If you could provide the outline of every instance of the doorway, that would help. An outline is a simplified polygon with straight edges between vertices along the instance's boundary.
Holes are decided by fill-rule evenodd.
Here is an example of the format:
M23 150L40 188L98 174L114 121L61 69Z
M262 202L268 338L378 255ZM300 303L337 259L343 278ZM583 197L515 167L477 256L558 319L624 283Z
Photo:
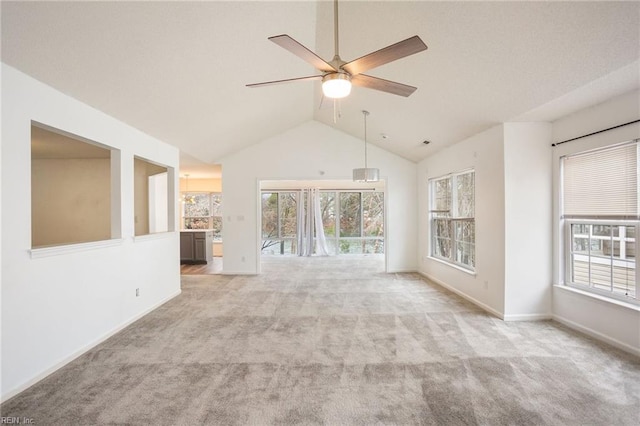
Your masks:
M207 165L195 164L195 160L185 161L186 156L181 154L180 189L180 259L182 275L200 275L221 274L223 269L222 211L223 205L222 182L222 167L218 165Z

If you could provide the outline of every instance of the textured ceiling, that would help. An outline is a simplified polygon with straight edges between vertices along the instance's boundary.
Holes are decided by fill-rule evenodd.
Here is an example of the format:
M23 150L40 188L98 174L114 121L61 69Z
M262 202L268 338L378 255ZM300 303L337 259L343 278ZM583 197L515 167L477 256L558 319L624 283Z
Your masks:
M371 75L419 87L409 99L356 87L348 98L339 102L340 119L334 124L332 102L320 107L320 83L304 82L250 89L244 84L315 74L313 67L266 39L285 32L327 60L333 57L333 2L298 1L294 2L227 2L2 2L2 61L157 138L181 148L186 157L213 164L227 155L313 118L360 138L363 134L362 109L369 110L368 131L370 142L415 162L440 149L499 123L520 118L549 120L640 86L638 67L640 55L640 2L426 2L370 1L340 2L340 56L348 61L416 34L429 46L428 50L367 72ZM594 90L594 81L606 81L608 90ZM433 141L428 147L422 144L423 139Z

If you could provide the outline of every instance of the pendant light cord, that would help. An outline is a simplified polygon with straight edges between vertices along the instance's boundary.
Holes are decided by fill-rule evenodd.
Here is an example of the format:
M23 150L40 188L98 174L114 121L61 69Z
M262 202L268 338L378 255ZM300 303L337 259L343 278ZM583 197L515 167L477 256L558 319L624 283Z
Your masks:
M365 168L366 170L368 166L367 157L367 117L369 114L369 112L365 110L362 111L364 118L364 135L365 155Z

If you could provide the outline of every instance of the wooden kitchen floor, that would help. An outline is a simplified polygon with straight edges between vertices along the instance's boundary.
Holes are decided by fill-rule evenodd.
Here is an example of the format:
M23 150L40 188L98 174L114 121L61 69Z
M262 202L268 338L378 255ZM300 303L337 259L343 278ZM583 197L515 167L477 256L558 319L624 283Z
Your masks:
M181 275L204 275L221 274L222 270L222 257L213 257L213 260L205 264L199 264L193 265L181 264Z

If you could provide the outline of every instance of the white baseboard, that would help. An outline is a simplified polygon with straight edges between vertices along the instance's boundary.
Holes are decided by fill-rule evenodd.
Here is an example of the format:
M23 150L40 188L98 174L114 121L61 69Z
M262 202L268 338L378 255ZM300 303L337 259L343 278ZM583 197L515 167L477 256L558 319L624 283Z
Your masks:
M636 348L618 340L577 323L561 316L553 314L552 319L572 329L609 344L617 348L634 355L640 357L640 348Z
M175 297L182 293L180 289L179 290L156 304L133 317L117 327L101 336L92 342L73 353L35 376L31 379L15 388L7 392L0 397L0 403L4 403L15 396L32 386L87 352L128 326L149 313Z
M419 271L417 272L429 280L460 296L466 300L472 303L486 311L492 315L501 319L504 319L504 314L497 311L491 307L487 305L451 286L442 281L431 276L423 272Z
M548 313L539 313L535 314L522 314L504 315L503 320L506 321L536 321L549 320L553 318L552 314Z

